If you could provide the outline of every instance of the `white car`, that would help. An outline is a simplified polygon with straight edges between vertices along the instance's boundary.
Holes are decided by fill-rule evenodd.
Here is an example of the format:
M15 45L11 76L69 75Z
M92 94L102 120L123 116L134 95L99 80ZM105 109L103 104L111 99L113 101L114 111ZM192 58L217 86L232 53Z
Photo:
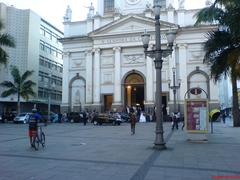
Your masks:
M14 118L14 123L25 123L23 124L28 123L30 115L32 114L30 113L22 113L18 115Z

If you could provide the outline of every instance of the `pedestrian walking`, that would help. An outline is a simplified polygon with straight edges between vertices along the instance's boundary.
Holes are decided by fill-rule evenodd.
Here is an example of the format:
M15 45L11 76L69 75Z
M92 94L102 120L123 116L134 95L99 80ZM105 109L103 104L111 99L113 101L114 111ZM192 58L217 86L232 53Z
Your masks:
M129 117L130 115L131 127L131 135L134 135L135 133L136 118L136 116L132 107L130 110Z
M86 126L87 120L87 115L85 111L83 111L83 120L84 126Z
M174 130L175 126L178 131L178 121L179 123L178 113L173 113L172 120L172 130Z

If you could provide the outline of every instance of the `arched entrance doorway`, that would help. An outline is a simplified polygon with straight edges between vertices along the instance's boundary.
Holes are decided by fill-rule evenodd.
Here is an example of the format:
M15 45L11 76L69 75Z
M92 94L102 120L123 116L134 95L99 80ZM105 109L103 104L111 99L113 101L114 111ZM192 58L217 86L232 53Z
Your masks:
M141 107L143 111L144 107L144 79L140 74L136 73L130 73L125 79L124 83L124 87L125 95L124 94L125 100L125 106L129 106L130 107L134 106L137 107Z

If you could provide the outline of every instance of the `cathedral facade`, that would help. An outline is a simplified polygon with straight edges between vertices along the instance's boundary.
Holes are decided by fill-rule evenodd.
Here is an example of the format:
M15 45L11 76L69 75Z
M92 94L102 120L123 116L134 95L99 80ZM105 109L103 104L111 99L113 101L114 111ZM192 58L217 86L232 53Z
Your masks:
M98 10L95 12L93 5L88 6L89 12L85 21L71 22L71 8L68 6L64 19L64 37L61 41L64 47L63 68L63 79L62 112L79 111L83 109L102 111L108 111L114 109L121 111L125 106L138 106L147 111L153 109L155 102L155 96L162 96L163 103L172 113L174 102L174 94L171 88L174 84L178 86L175 96L178 110L182 112L184 107L185 94L189 88L196 87L201 87L209 96L197 95L201 98L208 98L210 107L211 108L219 106L218 97L218 88L210 78L210 68L205 64L203 64L204 51L203 46L206 39L206 33L217 27L208 25L194 26L195 20L195 15L198 10L186 10L184 7L184 1L181 0L176 7L173 0L161 1L161 12L160 19L161 41L163 48L167 46L166 33L169 30L176 30L177 34L174 44L172 55L163 59L162 76L162 94L155 94L156 86L156 73L154 63L154 59L145 56L141 36L146 31L151 34L150 44L150 48L154 48L155 40L155 21L153 11L153 1L139 0L98 0Z

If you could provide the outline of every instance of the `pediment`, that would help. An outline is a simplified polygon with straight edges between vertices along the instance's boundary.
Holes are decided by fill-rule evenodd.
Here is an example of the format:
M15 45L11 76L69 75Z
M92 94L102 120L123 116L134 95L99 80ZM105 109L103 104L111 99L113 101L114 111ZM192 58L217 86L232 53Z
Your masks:
M150 32L151 31L155 31L155 20L151 18L143 17L135 15L127 15L129 16L125 16L102 27L90 33L89 36L94 37L98 36L115 35L120 34L133 33L144 32L145 29ZM161 21L161 29L178 29L178 25L166 22L165 21Z

